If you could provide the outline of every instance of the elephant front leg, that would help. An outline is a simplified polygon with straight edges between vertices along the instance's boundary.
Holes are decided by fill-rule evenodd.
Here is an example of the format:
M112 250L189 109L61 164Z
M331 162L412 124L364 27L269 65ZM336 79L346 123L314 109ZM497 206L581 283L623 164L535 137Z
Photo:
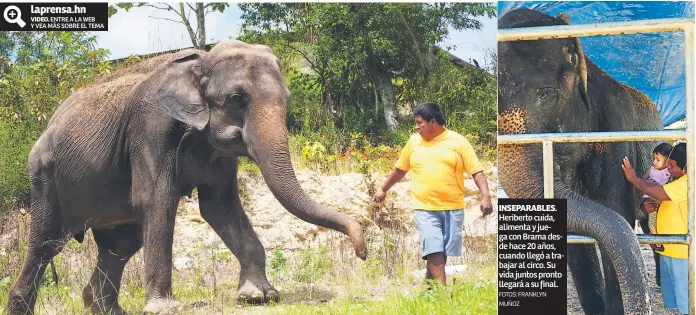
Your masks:
M226 245L238 259L241 266L238 293L238 300L250 303L263 303L273 300L277 300L279 296L278 292L270 285L266 277L265 266L265 251L242 208L235 181L228 189L220 189L207 186L199 186L198 190L202 217L210 224Z
M143 210L144 223L143 228L143 238L146 304L144 308L144 313L160 314L176 312L183 307L183 303L175 300L172 291L172 250L177 200L169 195L162 198L155 198L155 204Z
M605 311L605 285L602 279L601 268L595 245L591 245L569 244L567 248L568 258L568 263L581 305L586 315L595 315L612 314Z

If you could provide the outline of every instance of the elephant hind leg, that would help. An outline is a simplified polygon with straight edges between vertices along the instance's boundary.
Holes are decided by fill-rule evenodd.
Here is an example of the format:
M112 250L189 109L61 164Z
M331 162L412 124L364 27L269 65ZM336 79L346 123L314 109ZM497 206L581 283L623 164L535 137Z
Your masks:
M595 245L581 245L577 244L571 245L569 244L567 248L568 256L568 263L576 288L581 305L586 314L590 315L599 314L609 314L605 312L605 285L602 278L601 267Z
M21 272L10 288L7 309L8 314L29 314L33 313L39 287L45 271L48 264L62 249L71 237L62 230L59 216L60 211L55 184L46 174L40 171L32 174L31 187L31 206L29 211L31 218L29 229L27 252Z
M59 236L49 232L40 224L33 223L39 220L32 220L27 252L22 269L18 277L10 288L7 309L9 314L32 314L43 275L49 262L56 256L67 242L68 238Z
M109 229L93 230L94 239L98 246L98 262L89 282L83 291L83 300L86 308L90 309L93 314L103 313L104 314L126 314L118 303L118 298L123 271L128 261L142 246L141 233L140 226L133 224L128 224Z

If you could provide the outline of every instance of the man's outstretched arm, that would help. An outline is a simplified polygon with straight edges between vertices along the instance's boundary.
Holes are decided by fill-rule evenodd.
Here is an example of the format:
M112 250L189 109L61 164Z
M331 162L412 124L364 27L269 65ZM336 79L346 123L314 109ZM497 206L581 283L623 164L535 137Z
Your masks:
M627 180L635 186L639 190L645 194L653 198L662 201L666 201L671 199L664 190L663 186L656 184L650 183L636 176L635 170L633 168L628 158L624 156L623 162L621 166Z
M383 184L376 192L374 198L373 197L374 202L378 203L383 202L386 196L387 191L395 184L404 178L407 172L396 167L392 169L392 170L387 178Z

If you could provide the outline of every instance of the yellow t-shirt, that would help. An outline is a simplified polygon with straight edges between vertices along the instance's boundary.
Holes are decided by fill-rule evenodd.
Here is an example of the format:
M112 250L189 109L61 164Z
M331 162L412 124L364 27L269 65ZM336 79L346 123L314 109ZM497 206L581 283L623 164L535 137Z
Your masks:
M425 141L419 134L413 135L405 145L395 166L404 171L411 171L411 192L413 209L428 210L447 210L460 209L464 207L463 195L464 183L464 172L471 175L484 170L483 169L471 145L465 137L446 128L444 132L429 141Z
M684 175L672 182L664 185L663 187L670 200L662 202L657 213L657 230L658 234L688 234L688 220L687 216L688 212L687 205L687 176ZM688 258L688 246L680 244L664 244L664 251L659 253L666 256L684 259Z

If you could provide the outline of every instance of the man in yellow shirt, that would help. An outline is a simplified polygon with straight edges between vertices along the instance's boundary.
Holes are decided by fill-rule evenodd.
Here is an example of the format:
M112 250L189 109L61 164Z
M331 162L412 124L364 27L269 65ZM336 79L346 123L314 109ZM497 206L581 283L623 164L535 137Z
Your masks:
M469 174L474 180L481 193L482 200L481 209L485 216L493 210L487 180L483 173L483 169L471 145L465 137L444 127L444 116L440 108L435 103L424 103L413 110L418 134L413 135L406 144L394 168L374 197L375 202L381 202L385 199L387 191L405 176L408 171L412 172L411 189L414 217L421 236L423 250L422 256L427 262L426 279L438 279L441 285L446 285L445 265L447 256L461 256L462 246L462 232L464 217L464 173Z
M671 175L675 180L662 186L648 182L636 176L628 158L624 158L622 168L628 181L649 196L661 202L657 211L657 234L688 234L687 188L686 163L686 143L681 143L674 146L668 157L668 169ZM664 244L664 251L660 252L660 261L661 289L665 308L677 308L680 314L688 314L688 246L679 244ZM646 202L645 209L649 212L653 212L657 209L655 204Z

